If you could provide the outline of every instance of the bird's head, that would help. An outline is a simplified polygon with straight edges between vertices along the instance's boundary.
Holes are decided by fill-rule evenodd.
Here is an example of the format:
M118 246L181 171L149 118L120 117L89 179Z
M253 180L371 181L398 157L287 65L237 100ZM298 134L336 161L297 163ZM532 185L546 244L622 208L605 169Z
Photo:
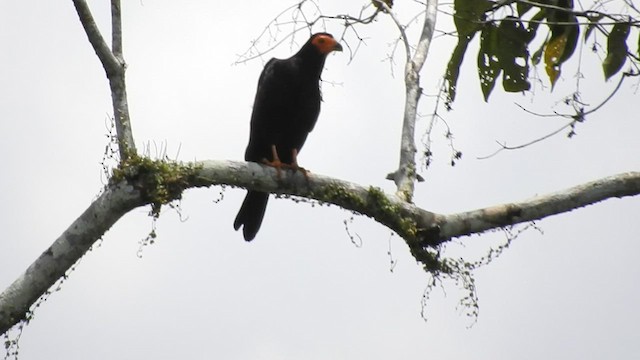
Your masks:
M317 33L311 36L311 44L316 47L321 54L326 55L333 51L342 51L343 49L341 45L335 40L331 34L325 33Z

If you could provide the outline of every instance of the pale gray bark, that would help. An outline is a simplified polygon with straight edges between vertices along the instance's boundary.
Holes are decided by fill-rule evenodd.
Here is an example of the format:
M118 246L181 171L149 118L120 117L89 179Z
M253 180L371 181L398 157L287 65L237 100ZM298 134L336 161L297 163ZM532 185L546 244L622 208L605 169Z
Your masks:
M557 192L523 201L498 205L472 211L448 215L435 213L406 202L392 194L386 194L377 189L321 175L311 174L307 178L299 172L283 171L278 179L276 169L254 163L235 161L211 161L196 162L197 173L186 181L186 188L227 185L279 194L294 195L333 204L365 215L383 224L403 237L411 249L434 247L452 238L534 220L569 211L608 199L640 195L640 172L631 172L605 178ZM27 268L0 296L0 335L24 318L34 302L50 288L104 233L126 213L148 203L141 192L124 182L106 189L64 233ZM414 224L416 232L408 231L406 224Z
M404 229L392 220L386 218L375 198L381 192L377 189L321 175L313 174L306 178L300 173L283 172L279 182L275 169L257 164L232 161L205 161L197 164L202 166L197 179L192 185L196 187L216 185L229 185L272 193L293 195L317 200L333 204L348 210L352 210L372 218L400 234L408 241L420 241L426 246L435 246L453 238L540 219L570 211L608 199L640 195L640 172L629 172L607 177L545 195L540 195L527 200L497 205L471 211L452 214L438 214L406 202L392 194L384 194L385 203L396 210L398 217L415 223L418 231L414 238L407 238L411 234L403 234ZM335 197L335 189L344 189L349 196Z
M549 216L571 211L611 198L620 198L640 194L640 172L627 172L579 185L563 190L522 201L497 205L471 211L447 215L439 219L440 235L441 239L445 239L483 232L488 230L530 221L542 219Z
M426 59L435 27L437 11L437 0L426 0L425 16L422 31L418 44L411 57L409 46L405 45L407 53L407 60L404 71L405 79L405 102L401 140L399 168L388 175L387 179L393 180L397 187L397 196L410 203L414 192L415 182L418 178L415 157L416 153L415 136L415 125L417 117L417 110L421 94L420 81L420 72ZM403 27L394 19L400 29L404 44L409 44Z
M121 65L108 46L96 24L86 1L82 0L72 0L81 23L87 35L88 39L101 63L108 77L120 71L121 69Z
M4 333L12 326L26 317L30 307L59 279L78 261L102 235L125 214L136 207L142 205L140 194L127 184L121 184L106 189L51 245L0 295L0 334Z
M120 159L124 161L136 152L135 144L130 121L125 81L125 73L126 65L123 57L120 0L111 0L112 26L112 49L107 45L94 20L90 10L85 0L73 0L78 16L90 42L102 64L108 78L111 90L114 118L119 149Z

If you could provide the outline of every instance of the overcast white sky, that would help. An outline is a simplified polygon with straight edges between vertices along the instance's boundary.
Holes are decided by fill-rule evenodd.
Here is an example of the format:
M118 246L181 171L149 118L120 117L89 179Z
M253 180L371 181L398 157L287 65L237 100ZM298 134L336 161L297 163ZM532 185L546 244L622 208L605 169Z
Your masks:
M229 188L218 203L220 188L187 191L182 202L184 223L174 211L166 210L157 224L158 240L137 258L139 243L152 228L146 209L138 209L124 217L80 263L67 282L40 307L21 338L21 359L410 359L640 359L640 291L637 286L640 269L640 198L617 199L538 222L543 234L531 229L522 234L501 258L476 273L481 313L474 327L456 306L461 294L453 283L444 283L427 304L428 323L421 318L421 297L429 278L413 260L402 240L368 218L357 217L348 229L362 239L362 247L353 246L342 222L352 215L339 209L272 199L260 233L253 243L245 243L231 225L245 191ZM6 288L88 205L102 186L100 163L107 143L105 122L112 109L105 75L78 21L71 1L23 1L0 2L0 153L5 154L1 179L0 289ZM145 1L126 1L123 7L129 97L134 133L140 149L146 144L166 144L169 156L183 160L242 159L256 83L263 64L260 60L231 65L269 21L291 1ZM429 210L447 213L530 197L640 167L640 127L635 83L624 84L618 96L577 128L578 136L568 141L564 134L532 147L483 160L475 159L496 149L495 139L515 145L560 127L565 119L535 117L523 112L514 103L545 113L573 90L575 69L567 68L552 95L537 85L536 95L504 94L497 87L488 105L481 99L473 51L463 67L455 111L443 114L455 136L455 145L465 156L454 168L448 165L450 153L441 122L435 130L434 163L416 189L416 203ZM384 60L397 33L390 19L384 17L360 32L367 41L351 64L346 53L330 56L325 65L322 114L299 159L311 171L393 191L393 184L383 178L396 167L403 102L402 52L396 57L395 78ZM440 36L433 44L423 75L425 92L433 95L455 42ZM458 239L446 253L474 260L505 239L503 231ZM585 50L584 102L597 104L615 84L603 82L596 56ZM103 30L108 32L108 1L90 1ZM268 56L286 57L298 49L284 44ZM413 5L397 0L397 11L406 20ZM421 113L432 113L434 98L424 98ZM330 13L341 1L321 1ZM448 27L451 20L441 14L438 25ZM326 30L339 34L340 24L329 24ZM390 272L389 248L397 265Z

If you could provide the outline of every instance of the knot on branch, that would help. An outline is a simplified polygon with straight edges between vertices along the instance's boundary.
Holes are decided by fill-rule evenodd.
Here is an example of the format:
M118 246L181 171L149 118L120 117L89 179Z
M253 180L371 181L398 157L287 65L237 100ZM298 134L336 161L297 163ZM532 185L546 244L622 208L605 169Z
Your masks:
M156 216L160 213L161 206L175 200L181 199L183 191L194 183L196 176L203 166L192 164L184 164L174 161L155 159L135 155L129 157L116 168L115 168L109 181L110 185L125 181L141 193L142 200L152 205L152 215Z

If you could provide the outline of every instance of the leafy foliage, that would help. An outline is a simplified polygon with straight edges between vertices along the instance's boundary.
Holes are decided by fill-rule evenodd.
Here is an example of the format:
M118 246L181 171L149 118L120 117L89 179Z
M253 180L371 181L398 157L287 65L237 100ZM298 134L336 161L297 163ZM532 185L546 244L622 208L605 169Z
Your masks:
M478 72L485 101L487 100L495 85L496 80L500 74L501 70L498 53L500 47L498 35L499 31L498 27L493 24L487 24L482 31L480 43L481 45L478 57Z
M372 4L379 10L384 11L386 12L386 8L382 5L382 3L386 4L387 7L391 9L393 6L393 0L371 0Z
M468 44L475 32L481 30L480 47L477 62L480 81L485 100L487 101L498 77L502 74L502 83L505 90L511 92L518 92L528 90L531 86L528 80L529 66L529 58L528 45L532 38L531 34L535 33L535 29L527 29L517 17L508 16L497 25L493 22L486 22L473 28L465 28L464 22L458 21L463 24L463 29L474 32L464 38L459 37L458 45L449 64L446 78L450 89L455 90L455 84L464 53ZM448 91L448 99L451 103L455 97L455 92Z
M468 46L477 32L481 33L477 61L477 69L484 98L487 102L495 86L497 80L502 74L502 88L507 92L522 92L530 89L529 64L536 66L543 60L546 74L553 88L561 74L562 65L573 57L582 29L585 42L593 38L594 43L593 50L598 51L598 41L602 41L602 35L607 41L607 52L602 64L606 80L619 73L629 59L634 69L640 69L640 36L638 40L638 55L629 52L628 40L633 28L640 29L640 21L628 15L607 13L594 10L579 10L575 8L573 0L524 0L493 2L486 0L454 0L454 20L458 37L458 42L448 63L445 79L446 104L449 109L455 99L460 66L465 56ZM530 47L537 37L535 52L530 53Z
M457 81L461 64L468 45L478 31L482 29L486 20L486 12L491 8L492 4L487 0L458 0L454 2L454 8L455 12L454 21L458 35L458 42L446 70L445 79L447 98L446 104L450 105L455 98Z
M608 37L607 50L607 55L603 63L603 68L605 77L607 80L612 76L619 72L619 71L627 60L628 47L626 43L630 30L630 23L616 23Z

